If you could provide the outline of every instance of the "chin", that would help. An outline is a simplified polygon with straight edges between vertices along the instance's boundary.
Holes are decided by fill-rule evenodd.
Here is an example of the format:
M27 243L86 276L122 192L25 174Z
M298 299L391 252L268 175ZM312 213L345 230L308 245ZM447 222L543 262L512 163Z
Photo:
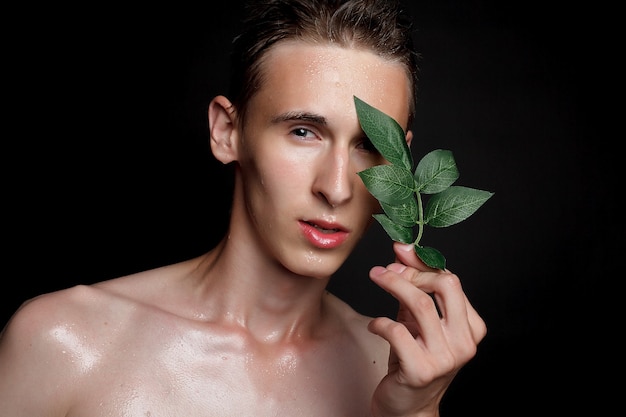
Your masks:
M324 254L320 255L317 251L309 251L301 257L301 261L290 265L289 269L293 272L299 275L319 279L328 279L341 267L342 263L346 260L345 256L326 255Z

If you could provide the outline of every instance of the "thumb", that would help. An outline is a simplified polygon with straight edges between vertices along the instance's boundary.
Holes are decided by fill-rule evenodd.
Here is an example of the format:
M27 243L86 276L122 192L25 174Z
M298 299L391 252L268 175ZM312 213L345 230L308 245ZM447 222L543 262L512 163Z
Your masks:
M406 244L398 242L394 242L393 249L396 255L396 260L404 265L412 267L421 271L426 271L437 272L438 270L434 268L428 266L418 257L413 244Z

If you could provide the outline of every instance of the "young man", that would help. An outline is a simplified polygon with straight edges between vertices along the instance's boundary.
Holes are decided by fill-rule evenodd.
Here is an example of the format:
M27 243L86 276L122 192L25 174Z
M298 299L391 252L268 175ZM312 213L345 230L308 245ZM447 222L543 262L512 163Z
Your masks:
M486 331L485 324L469 303L454 273L429 269L419 261L410 245L394 244L396 263L371 268L370 278L401 302L397 320L364 317L325 290L327 283L357 244L379 207L356 173L384 161L366 139L357 119L353 97L359 97L396 119L405 129L410 144L417 69L409 30L392 2L381 0L277 0L251 3L242 34L235 40L233 82L229 97L215 96L208 108L211 149L217 159L236 168L231 220L227 236L211 251L194 259L87 286L79 286L38 297L23 304L6 327L0 340L0 400L2 415L17 417L48 416L92 417L115 416L437 416L442 396L460 368L472 358Z

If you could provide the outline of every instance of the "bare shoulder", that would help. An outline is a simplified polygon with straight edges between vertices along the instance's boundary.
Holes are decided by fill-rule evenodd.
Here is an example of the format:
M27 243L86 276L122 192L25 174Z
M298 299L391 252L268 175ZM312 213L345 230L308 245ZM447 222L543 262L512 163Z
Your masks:
M19 343L29 341L30 346L36 347L36 342L44 343L54 341L59 342L63 333L84 333L99 322L109 322L126 314L132 309L134 305L142 301L141 288L148 277L155 274L154 270L141 273L113 279L90 285L80 285L57 291L40 295L24 302L10 319L2 334L2 343Z
M177 280L193 267L194 259L88 285L80 285L38 296L24 302L9 321L2 334L2 345L9 343L19 344L27 341L34 346L34 342L43 343L61 343L63 335L76 334L87 335L89 340L93 340L100 334L107 336L107 331L103 332L103 327L110 326L119 329L119 324L135 318L146 310L162 308L166 309L172 304L169 300L175 299L173 292L177 285Z
M0 334L0 403L21 408L9 411L9 415L65 415L68 408L84 395L81 390L90 378L111 366L142 328L154 329L174 314L158 308L158 293L165 293L163 304L167 305L167 297L172 298L166 287L175 285L177 277L182 276L186 263L160 268L90 285L81 285L41 295L24 302L14 314ZM154 344L154 340L147 340L146 344Z
M63 415L75 396L80 376L85 370L85 365L90 359L83 348L88 339L81 334L84 329L89 327L97 309L98 290L84 285L38 296L22 304L7 324L0 335L0 372L3 376L0 380L0 402L6 405L9 415L21 416L32 415Z
M39 344L47 339L46 335L64 328L79 325L85 318L84 313L95 306L88 302L95 290L90 287L81 285L74 287L41 295L24 302L9 321L2 334L2 354L6 353L7 344L11 347L31 348L21 351L27 354L30 349L37 348Z
M80 350L83 345L92 342L99 332L93 331L101 323L111 321L117 316L124 314L124 304L129 310L131 303L112 293L97 286L78 285L73 287L41 295L24 302L8 322L0 337L0 360L6 367L6 362L16 363L30 361L52 364L57 363L73 364L72 357L81 354ZM55 365L51 365L39 369L47 370Z

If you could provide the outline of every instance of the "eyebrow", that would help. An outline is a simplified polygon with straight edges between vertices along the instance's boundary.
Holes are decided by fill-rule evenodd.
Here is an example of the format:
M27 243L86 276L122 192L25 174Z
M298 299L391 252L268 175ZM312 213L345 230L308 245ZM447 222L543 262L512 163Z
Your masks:
M327 119L323 116L316 114L307 112L297 111L291 111L276 116L271 119L272 123L279 123L287 121L301 121L319 124L320 125L327 125Z

